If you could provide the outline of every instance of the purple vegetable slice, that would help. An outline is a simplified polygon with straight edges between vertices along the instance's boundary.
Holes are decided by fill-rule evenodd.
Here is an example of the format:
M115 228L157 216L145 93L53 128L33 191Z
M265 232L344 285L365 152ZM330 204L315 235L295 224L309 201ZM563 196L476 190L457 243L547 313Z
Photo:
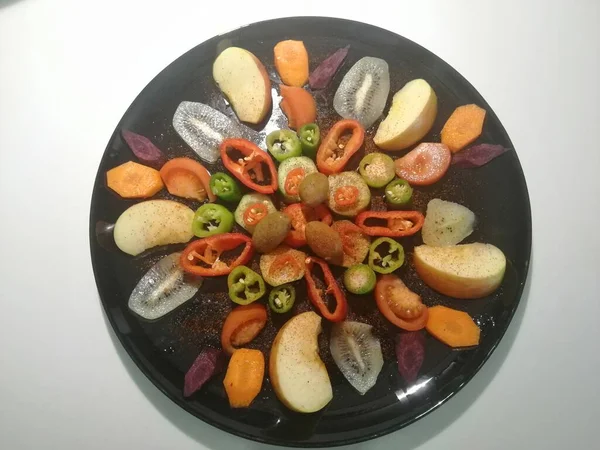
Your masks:
M451 164L463 168L474 168L483 166L509 150L501 145L489 144L479 144L461 151L453 155Z
M128 130L122 130L122 136L136 157L143 163L156 169L160 169L166 161L165 155L147 138Z
M226 356L224 351L208 348L201 352L185 375L183 393L184 397L189 397L200 389L212 377L222 372L226 365Z
M325 59L309 76L309 84L312 89L324 89L331 81L343 63L348 53L350 46L347 46L339 49Z
M397 359L399 373L404 378L407 383L411 383L416 380L424 360L425 352L425 339L423 333L419 332L404 332L397 336L395 348Z

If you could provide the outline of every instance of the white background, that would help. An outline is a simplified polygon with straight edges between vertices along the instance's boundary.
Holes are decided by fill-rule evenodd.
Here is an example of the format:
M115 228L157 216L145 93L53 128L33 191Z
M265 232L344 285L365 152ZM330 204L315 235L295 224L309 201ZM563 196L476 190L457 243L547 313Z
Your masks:
M164 2L109 0L94 2L58 0L0 0L0 305L0 449L257 449L262 446L230 436L195 419L160 394L129 360L105 320L93 280L88 245L88 211L95 172L107 142L120 117L141 89L171 61L211 36L257 20L290 15L325 15L346 17L379 25L416 41L449 62L481 92L503 122L519 154L529 186L533 213L533 263L525 296L504 340L480 373L456 397L428 417L399 432L351 448L358 449L579 449L598 448L600 349L599 238L600 210L600 89L600 2L593 0L547 1L393 1L393 11L378 2L280 1L174 1Z

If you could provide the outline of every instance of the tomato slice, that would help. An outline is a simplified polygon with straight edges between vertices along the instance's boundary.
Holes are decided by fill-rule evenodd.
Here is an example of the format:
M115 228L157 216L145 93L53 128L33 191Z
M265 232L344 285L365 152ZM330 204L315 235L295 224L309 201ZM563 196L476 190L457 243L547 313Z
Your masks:
M210 180L210 175L206 168L196 161L192 159L184 157L170 159L160 170L160 175L169 192L173 195L185 198L195 199L199 201L203 201L208 197L211 202L215 201L216 197L212 192L209 186Z
M328 225L332 223L332 216L328 209L323 205L320 205L314 208L304 204L298 203L287 206L283 211L291 220L291 229L284 242L291 247L299 247L306 245L305 232L307 222L319 220Z
M268 210L267 206L263 203L253 203L244 211L243 218L245 224L249 226L254 226L268 214Z
M428 309L421 301L420 296L413 292L404 284L400 278L394 275L384 275L379 277L375 289L375 295L377 306L380 311L391 323L400 328L409 331L416 331L425 327L428 317Z
M397 176L408 181L411 185L430 185L440 180L446 172L451 162L451 153L449 149L446 145L439 143L422 143L403 157L395 160L395 169Z
M300 167L292 170L288 173L286 178L284 187L286 194L293 196L294 195L298 195L299 191L299 186L306 174L305 169Z
M352 185L346 185L338 188L334 193L334 200L337 205L341 207L354 205L357 200L359 195L359 191L357 187Z

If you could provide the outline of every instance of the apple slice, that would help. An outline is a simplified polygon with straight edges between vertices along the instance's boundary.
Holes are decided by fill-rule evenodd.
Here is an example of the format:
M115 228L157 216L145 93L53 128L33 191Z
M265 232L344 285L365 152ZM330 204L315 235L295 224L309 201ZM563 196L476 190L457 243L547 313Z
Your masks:
M318 354L318 335L321 331L321 317L312 311L300 314L292 318L281 328L274 341L270 355L270 365L269 370L271 382L279 399L291 410L304 413L310 413L318 411L325 407L331 400L333 396L331 383L325 366Z
M442 247L436 247L425 245L414 247L414 262L417 273L426 284L435 290L445 295L456 298L471 299L483 297L491 293L500 286L505 272L506 264L506 258L501 250L491 244L474 243L461 245Z
M135 256L146 250L156 246L179 243L186 243L193 237L192 226L194 211L184 204L168 200L149 200L131 206L120 215L114 227L114 239L118 248L128 254Z
M271 83L265 68L255 55L244 49L236 47L228 47L216 59L213 65L213 78L221 90L228 99L238 117L241 121L256 124L262 121L271 107Z
M391 108L387 116L381 123L374 138L374 143L383 150L402 150L414 144L423 138L432 127L437 113L437 97L430 85L424 79L417 79L409 82L394 95Z

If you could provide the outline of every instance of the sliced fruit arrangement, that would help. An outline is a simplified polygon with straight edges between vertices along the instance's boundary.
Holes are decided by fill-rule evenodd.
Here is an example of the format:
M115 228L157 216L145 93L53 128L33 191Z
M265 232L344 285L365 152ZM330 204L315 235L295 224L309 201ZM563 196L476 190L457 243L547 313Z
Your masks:
M306 413L320 411L331 401L333 393L329 375L319 353L318 337L323 319L333 322L327 338L332 359L347 380L362 396L375 385L384 364L380 340L394 338L399 373L408 384L416 381L426 356L425 331L454 349L478 345L481 331L467 313L442 306L427 307L432 290L460 300L488 296L501 285L507 262L500 248L484 243L459 244L473 234L477 217L467 206L433 197L428 203L425 216L418 209L430 191L419 187L440 182L449 169L481 167L508 150L501 145L473 143L482 133L486 111L475 104L458 106L441 130L441 142L420 142L432 129L437 113L437 95L425 79L410 80L393 97L387 116L374 128L384 111L390 88L389 65L379 58L365 57L355 62L338 83L332 106L343 119L328 121L317 115L314 91L330 86L350 53L349 46L335 50L309 74L309 52L302 41L286 40L274 47L274 63L282 83L279 88L282 98L280 105L272 105L271 84L265 67L250 51L232 46L220 52L213 65L213 78L238 117L233 119L207 105L194 102L180 102L173 117L173 128L208 167L190 157L169 158L148 138L123 129L122 137L139 163L131 160L106 171L106 186L127 200L169 195L181 198L183 203L162 199L142 201L124 210L114 224L114 240L119 249L133 257L157 246L178 245L142 274L129 299L129 309L143 320L157 320L202 293L204 278L225 277L232 308L221 324L220 349L203 348L184 377L184 396L191 396L228 365L223 383L231 408L248 408L262 389L266 359L260 350L245 348L258 346L270 334L262 331L275 316L285 320L270 348L269 377L278 399L291 410ZM239 123L263 124L272 106L287 115L288 128L260 133ZM354 320L358 303L362 309L381 313L393 335ZM398 275L412 264L425 285L405 284ZM368 141L374 133L373 144L385 152L414 148L401 156L375 151ZM300 302L310 302L314 311L293 315Z

